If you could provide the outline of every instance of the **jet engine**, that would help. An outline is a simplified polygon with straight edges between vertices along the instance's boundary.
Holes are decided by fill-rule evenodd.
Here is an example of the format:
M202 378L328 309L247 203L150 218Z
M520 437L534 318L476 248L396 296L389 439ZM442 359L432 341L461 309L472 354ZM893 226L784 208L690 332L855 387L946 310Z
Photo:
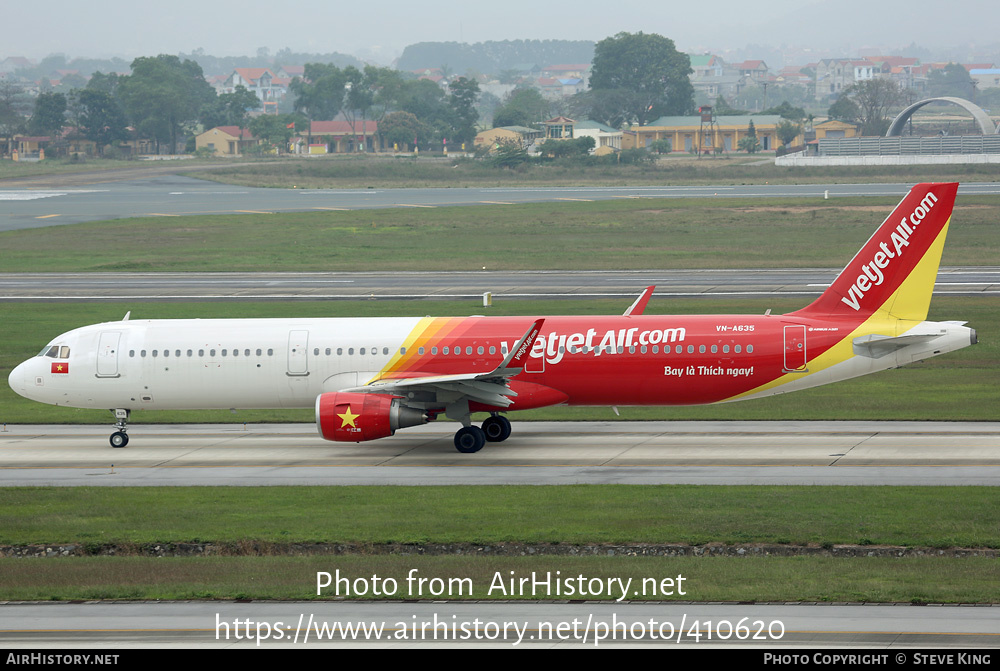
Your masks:
M328 441L361 442L393 435L397 429L428 423L429 418L425 412L402 404L400 397L370 393L327 392L318 396L316 402L316 422L320 435Z

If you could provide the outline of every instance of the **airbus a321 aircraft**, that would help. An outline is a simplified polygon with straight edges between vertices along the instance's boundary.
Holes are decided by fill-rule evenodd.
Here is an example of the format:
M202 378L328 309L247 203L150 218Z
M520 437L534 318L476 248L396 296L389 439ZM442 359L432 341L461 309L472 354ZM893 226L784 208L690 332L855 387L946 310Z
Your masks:
M808 306L790 314L669 316L642 314L654 288L649 286L622 316L291 319L124 320L82 327L60 335L9 374L9 385L20 395L40 402L71 407L112 409L117 421L110 445L124 448L130 411L139 409L314 408L319 433L328 440L358 442L391 436L396 430L426 423L442 415L462 423L453 440L459 452L478 452L486 442L502 442L511 434L511 423L500 413L561 404L603 406L704 404L755 398L816 386L910 363L977 343L976 332L957 321L925 321L958 187L957 183L916 184L823 295ZM481 428L472 423L473 413L489 413Z

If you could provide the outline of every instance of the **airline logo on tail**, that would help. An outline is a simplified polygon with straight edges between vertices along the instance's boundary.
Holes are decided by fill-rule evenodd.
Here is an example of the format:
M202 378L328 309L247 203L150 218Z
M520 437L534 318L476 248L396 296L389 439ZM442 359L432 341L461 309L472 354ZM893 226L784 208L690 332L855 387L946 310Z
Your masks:
M875 252L868 263L861 266L862 273L848 289L848 297L842 297L841 302L856 311L860 311L860 302L873 286L882 286L893 259L902 256L904 248L910 245L909 239L914 234L916 229L927 216L939 199L930 191L908 217L904 216L899 224L891 232L889 241L882 241L878 244L880 251ZM890 249L890 243L894 250Z

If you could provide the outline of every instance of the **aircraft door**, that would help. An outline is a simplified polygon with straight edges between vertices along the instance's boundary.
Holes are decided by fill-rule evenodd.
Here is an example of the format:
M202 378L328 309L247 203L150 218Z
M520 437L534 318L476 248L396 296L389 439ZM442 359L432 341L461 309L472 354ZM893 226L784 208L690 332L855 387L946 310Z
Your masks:
M309 374L308 369L308 338L309 332L306 330L294 330L289 332L287 355L287 375L292 376L306 376Z
M97 355L97 377L119 377L118 362L118 355L121 336L121 332L101 332L99 338L99 343Z
M784 370L787 372L807 372L806 327L802 325L786 325L784 328Z

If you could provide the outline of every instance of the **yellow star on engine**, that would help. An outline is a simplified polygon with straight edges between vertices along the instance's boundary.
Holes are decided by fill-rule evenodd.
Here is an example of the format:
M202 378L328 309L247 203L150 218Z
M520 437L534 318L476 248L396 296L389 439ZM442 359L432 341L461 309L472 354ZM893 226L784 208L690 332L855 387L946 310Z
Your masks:
M341 428L344 428L348 426L356 428L355 420L361 415L359 414L352 414L351 406L349 404L346 413L336 415L341 418L342 422Z

